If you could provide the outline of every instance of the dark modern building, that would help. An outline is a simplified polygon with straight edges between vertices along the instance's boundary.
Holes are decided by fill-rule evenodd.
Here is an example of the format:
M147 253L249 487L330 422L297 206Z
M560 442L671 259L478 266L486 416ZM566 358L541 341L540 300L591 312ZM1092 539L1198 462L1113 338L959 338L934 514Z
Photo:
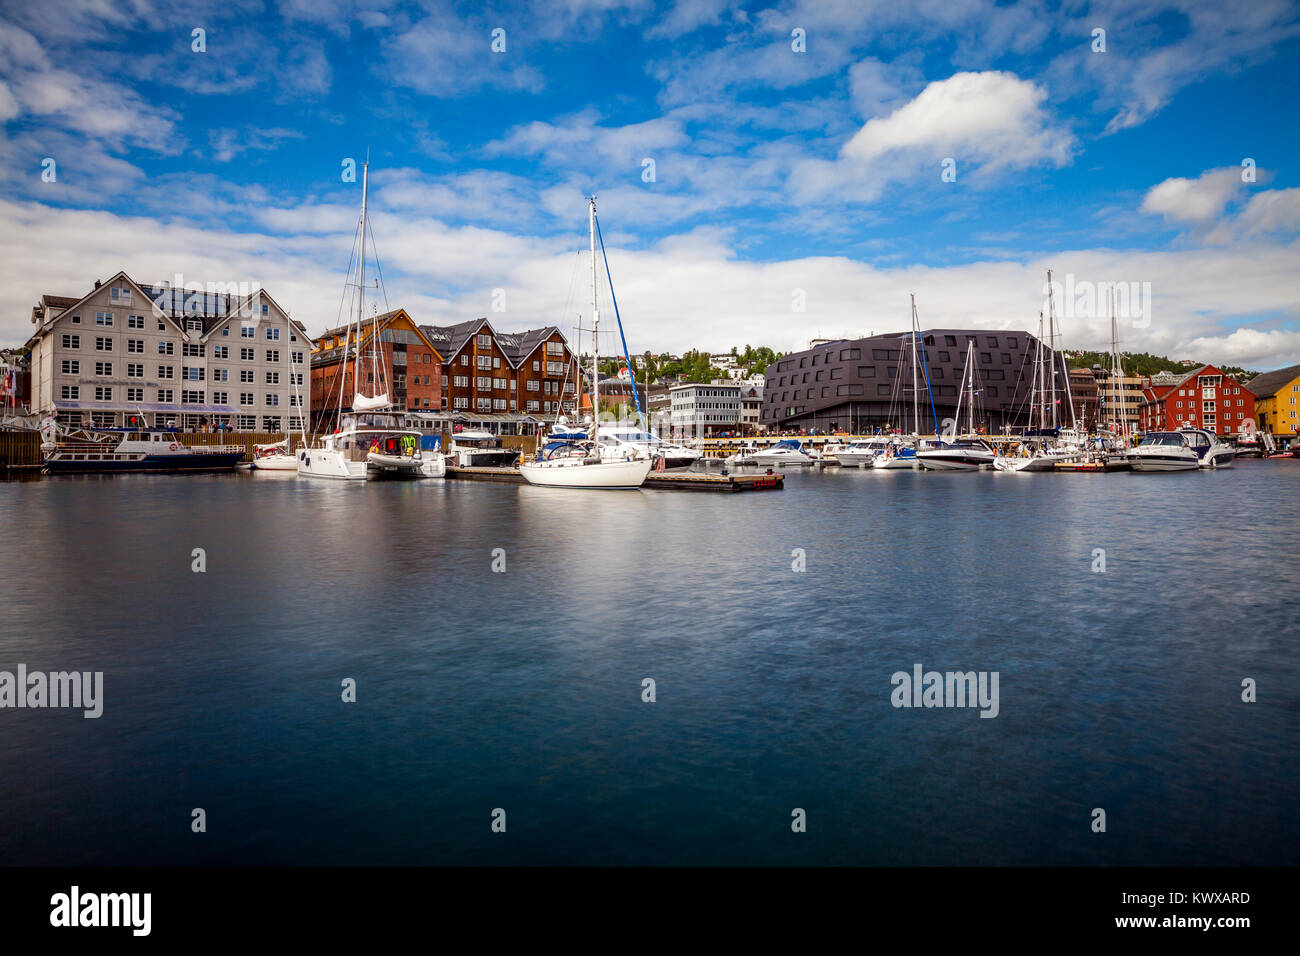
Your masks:
M786 355L767 368L760 423L768 431L843 430L861 434L889 427L912 431L913 384L910 331L821 344L805 351ZM975 390L975 424L989 433L1026 425L1039 341L1026 331L937 329L918 333L918 363L924 363L917 376L923 432L934 432L934 419L955 418L969 343L974 342ZM1068 371L1063 355L1053 355L1061 397L1057 413L1067 425L1071 413L1064 396ZM968 398L962 398L961 427L966 425Z

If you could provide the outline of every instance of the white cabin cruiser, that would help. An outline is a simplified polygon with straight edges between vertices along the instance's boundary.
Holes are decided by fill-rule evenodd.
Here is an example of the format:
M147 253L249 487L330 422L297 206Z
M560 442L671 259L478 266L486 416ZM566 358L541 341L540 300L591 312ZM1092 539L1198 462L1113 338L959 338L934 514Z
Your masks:
M1194 470L1198 468L1215 468L1230 467L1235 457L1235 449L1220 441L1214 433L1200 429L1184 429L1173 432L1160 432L1148 434L1139 445L1129 451L1128 460L1134 472L1158 472Z
M801 442L795 439L785 439L767 448L760 449L746 456L745 464L753 464L761 466L776 465L780 466L789 465L803 466L813 464L814 460L805 450Z
M662 459L664 471L687 469L701 458L700 452L665 441L653 433L642 429L635 424L617 423L602 423L599 428L599 440L602 457L625 457L624 451L631 449L652 459ZM561 423L557 421L557 428L561 427Z
M891 442L884 449L870 464L871 469L890 470L915 470L918 466L915 447L897 442Z
M992 466L996 457L995 451L982 439L951 439L936 446L921 449L916 452L916 458L919 465L926 470L973 471Z
M834 452L834 456L841 465L848 467L870 467L875 459L890 447L891 441L888 437L877 436L869 439L856 440Z

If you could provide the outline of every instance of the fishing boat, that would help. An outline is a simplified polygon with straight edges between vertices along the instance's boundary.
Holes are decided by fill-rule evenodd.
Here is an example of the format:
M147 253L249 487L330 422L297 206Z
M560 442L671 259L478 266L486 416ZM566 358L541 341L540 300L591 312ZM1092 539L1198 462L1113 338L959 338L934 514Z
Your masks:
M47 418L41 428L42 437L43 469L47 474L145 472L166 472L171 473L233 471L245 452L243 445L214 445L189 447L179 440L176 431L161 429L106 428L101 430L78 430L61 436L53 418Z
M602 454L600 441L599 404L599 311L597 303L596 244L597 237L596 196L588 199L591 270L593 338L592 359L592 419L589 439L581 440L576 438L551 441L544 446L535 461L522 463L519 467L520 472L531 485L591 489L636 489L643 484L654 462L650 456L628 446ZM621 324L615 299L614 306L620 329Z
M1134 472L1160 472L1196 470L1200 468L1211 469L1230 467L1235 457L1235 450L1229 445L1220 441L1214 433L1201 429L1183 429L1173 432L1159 432L1146 435L1138 446L1130 450L1128 459Z

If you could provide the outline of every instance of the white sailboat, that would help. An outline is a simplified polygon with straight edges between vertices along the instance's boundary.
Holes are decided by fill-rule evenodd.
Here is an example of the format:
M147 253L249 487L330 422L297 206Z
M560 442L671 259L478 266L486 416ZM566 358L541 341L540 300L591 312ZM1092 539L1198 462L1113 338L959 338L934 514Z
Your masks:
M256 471L281 472L298 472L298 457L290 450L292 436L290 426L292 415L286 418L284 437L280 442L254 445L251 468ZM292 349L285 349L289 367L288 374L293 388L302 431L300 444L305 445L307 441L302 413L303 407L297 376L293 369Z
M974 436L974 343L972 339L968 344L968 353L963 374L963 387L969 391L968 420L968 438L956 438L956 432L960 418L961 405L963 394L959 391L958 404L953 422L953 433L947 441L940 442L934 447L918 449L916 458L921 467L928 470L975 471L986 465L991 466L995 458L995 451L984 441Z
M913 413L913 434L910 441L894 437L887 439L869 464L871 468L881 470L914 470L917 466L916 452L921 433L920 422L918 359L919 318L917 312L914 292L911 297L911 353ZM930 395L927 372L927 394Z
M369 477L419 478L440 476L446 470L441 455L427 462L421 451L421 431L407 426L401 413L392 410L379 345L380 332L377 309L372 318L369 354L370 373L373 384L373 395L362 394L365 269L368 179L368 159L364 164L360 226L360 246L355 317L355 358L350 415L344 416L347 362L353 351L353 330L349 329L339 367L339 393L337 417L341 427L312 447L305 444L297 453L297 469L300 476L345 480L363 480Z
M620 446L621 455L616 457L607 451L602 456L599 435L599 311L597 305L596 250L596 203L594 195L588 199L591 265L593 334L592 383L592 403L593 417L589 441L559 440L546 443L536 461L520 464L520 472L530 484L542 486L596 489L629 489L641 487L653 464L653 460L633 446Z

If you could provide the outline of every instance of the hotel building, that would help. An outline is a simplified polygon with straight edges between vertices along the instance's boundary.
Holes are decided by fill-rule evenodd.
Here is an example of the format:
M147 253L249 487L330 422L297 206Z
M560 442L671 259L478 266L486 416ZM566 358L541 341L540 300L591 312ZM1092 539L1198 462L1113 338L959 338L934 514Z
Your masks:
M244 295L141 285L121 271L80 298L44 294L31 311L36 330L26 344L31 353L32 411L38 415L52 415L64 425L105 427L129 425L172 426L192 430L226 427L238 431L273 433L298 429L309 414L309 396L303 380L312 339L264 289Z
M1144 399L1139 410L1139 427L1143 432L1168 431L1186 427L1201 428L1226 436L1239 434L1245 421L1255 422L1255 393L1215 366L1204 365L1183 375L1173 377L1173 381L1148 379L1143 390Z

